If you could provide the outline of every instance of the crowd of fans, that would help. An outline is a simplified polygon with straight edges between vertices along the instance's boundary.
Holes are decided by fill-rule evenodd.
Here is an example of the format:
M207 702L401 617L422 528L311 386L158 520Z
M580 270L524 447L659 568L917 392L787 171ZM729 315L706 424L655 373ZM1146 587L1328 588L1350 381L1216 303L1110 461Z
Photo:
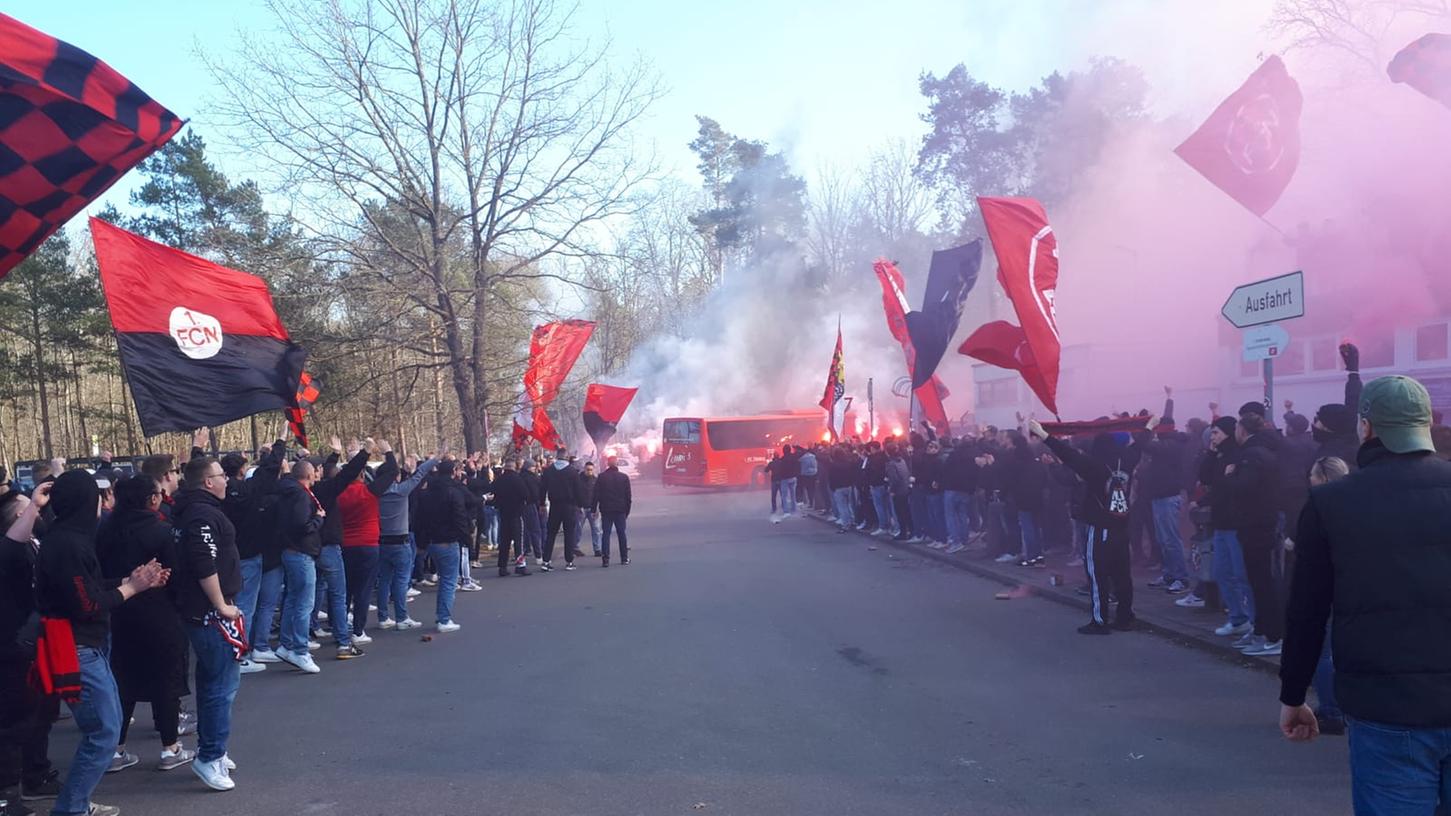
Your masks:
M34 490L23 494L0 473L0 743L0 816L31 816L30 802L54 798L54 816L111 816L120 810L90 800L103 776L141 763L128 747L137 703L149 703L161 748L155 768L165 771L188 765L211 790L232 790L235 765L227 750L233 702L242 676L280 664L308 675L322 671L313 654L331 639L338 661L363 657L372 613L379 630L407 631L425 626L409 614L408 604L426 589L436 590L433 626L442 634L461 629L453 613L456 593L480 590L470 570L483 567L484 550L496 550L500 577L553 570L556 542L564 531L564 570L574 570L585 529L602 568L610 564L612 534L618 537L619 564L630 564L625 524L631 508L630 482L611 458L603 474L565 454L494 462L482 453L460 458L441 451L426 459L398 458L386 441L353 442L346 451L335 436L325 458L278 443L258 451L253 464L236 452L217 459L205 453L210 435L202 430L183 466L169 454L146 457L135 474L124 476L104 453L94 470L41 465ZM64 777L49 762L49 735L65 701L82 737ZM196 750L185 748L181 738L195 733ZM195 698L195 714L183 710L182 699Z
M928 425L904 438L785 447L767 466L772 482L772 520L778 523L810 508L835 523L840 533L853 529L958 554L970 548L999 562L1029 568L1045 566L1045 554L1057 550L1069 556L1068 566L1085 568L1081 593L1091 598L1092 618L1078 631L1096 636L1134 627L1132 563L1147 565L1158 572L1147 588L1176 595L1180 607L1225 611L1225 622L1214 631L1247 655L1272 656L1282 653L1285 598L1296 523L1311 486L1335 480L1356 468L1357 408L1362 389L1357 348L1347 343L1340 351L1348 373L1343 402L1323 405L1309 418L1285 401L1282 423L1275 423L1262 402L1245 403L1235 415L1221 415L1213 403L1208 418L1176 422L1172 389L1167 387L1163 414L1103 417L1055 437L1036 421L1022 419L1019 429L987 428L955 438L938 438ZM1335 732L1344 728L1330 684L1328 647L1318 688L1322 731ZM1451 453L1451 428L1438 426L1431 433L1444 453Z

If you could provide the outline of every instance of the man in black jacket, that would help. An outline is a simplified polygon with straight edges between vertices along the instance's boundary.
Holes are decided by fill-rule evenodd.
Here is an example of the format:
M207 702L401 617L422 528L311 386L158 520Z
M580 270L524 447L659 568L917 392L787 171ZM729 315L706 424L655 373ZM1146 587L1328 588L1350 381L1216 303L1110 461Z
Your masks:
M277 441L260 460L251 479L245 478L241 470L246 460L234 453L222 458L222 467L228 478L223 508L235 529L242 574L242 589L235 601L248 627L249 641L255 648L242 662L241 671L245 674L266 670L266 663L252 659L258 643L268 652L267 657L277 660L268 650L272 617L280 600L283 581L280 550L273 509L278 478L286 450L285 442Z
M294 464L289 475L279 480L276 501L276 536L282 547L281 558L286 589L279 636L280 645L275 654L276 658L310 674L321 672L308 650L309 633L308 629L315 602L316 576L316 563L321 547L320 531L326 514L311 491L317 475L315 465L303 459ZM265 645L266 640L259 640L259 645ZM266 659L258 653L258 659Z
M499 542L497 558L498 573L501 578L509 575L508 567L512 549L514 561L514 574L520 576L528 575L527 563L522 535L523 514L527 511L532 511L527 488L517 469L517 460L510 459L505 461L502 471L493 483L491 505L497 510L499 527Z
M1357 414L1363 386L1359 373L1359 350L1353 344L1345 343L1338 348L1347 372L1343 403L1323 404L1316 413L1312 426L1312 436L1318 446L1317 458L1332 456L1343 459L1352 471L1357 467L1357 453L1360 443L1357 428Z
M565 571L575 570L573 548L578 532L578 510L580 506L581 490L577 473L567 460L565 450L560 448L553 464L546 468L541 480L544 491L549 504L548 523L544 547L544 557L540 567L542 572L552 571L551 563L556 539L562 527L565 535Z
M602 521L602 567L608 567L610 555L610 536L613 529L619 534L620 563L629 566L629 552L626 534L626 522L632 506L631 486L629 477L618 469L617 457L609 457L605 472L601 474L596 482L592 508L600 514Z
M1125 454L1110 434L1103 433L1094 438L1089 454L1082 453L1066 442L1050 437L1037 420L1029 420L1029 431L1033 437L1043 440L1056 457L1075 473L1086 486L1084 501L1080 509L1081 520L1088 526L1085 563L1092 603L1092 620L1077 630L1083 634L1106 635L1114 629L1131 630L1136 619L1132 610L1133 594L1127 538L1130 496L1132 491L1132 469L1125 466ZM1111 627L1106 614L1110 584L1119 603Z
M526 492L528 504L521 518L521 524L524 552L532 554L538 563L543 560L543 527L541 520L540 508L544 505L544 494L539 474L536 471L536 464L532 459L524 458L520 470L520 477Z
M6 530L0 541L0 800L10 801L12 809L20 803L22 794L31 799L56 795L59 775L52 768L48 755L50 729L58 713L58 699L41 694L28 680L34 665L35 649L21 644L22 632L36 609L32 584L36 549L34 534L40 531L39 516L49 500L50 482L36 486L31 499L12 489L0 497L0 529Z
M1150 587L1161 587L1174 594L1189 591L1189 575L1180 528L1180 517L1183 505L1189 447L1188 437L1177 430L1173 412L1172 388L1165 386L1166 401L1164 413L1150 439L1143 446L1145 458L1139 472L1141 500L1147 499L1150 504L1155 539L1160 549L1162 572L1158 579L1149 583Z
M452 609L459 578L461 548L467 541L476 511L474 498L465 485L455 478L457 463L452 459L444 459L437 466L426 482L419 500L419 539L426 547L439 576L436 603L437 630L442 633L456 632L461 626L452 619Z
M1278 585L1273 576L1272 562L1279 543L1279 506L1277 490L1280 476L1278 455L1279 437L1267 425L1263 415L1245 412L1237 424L1238 455L1226 468L1224 484L1233 508L1234 528L1243 552L1245 571L1253 598L1255 612L1253 633L1235 644L1246 654L1254 656L1272 656L1280 654L1283 623L1283 614Z
M1333 627L1336 697L1349 722L1352 789L1356 813L1433 813L1451 782L1451 642L1447 630L1448 588L1451 584L1451 464L1436 457L1430 435L1431 401L1426 389L1413 379L1398 376L1379 378L1366 386L1360 400L1360 471L1311 490L1295 534L1296 555L1281 668L1281 730L1287 738L1302 742L1318 735L1318 723L1304 700L1320 654L1328 619Z
M226 791L235 787L225 762L231 726L231 708L239 686L240 662L246 650L245 623L234 601L242 588L242 574L233 525L223 510L223 499L227 496L228 479L221 465L211 457L192 458L185 467L186 489L180 493L174 509L178 561L174 568L174 601L183 620L196 662L197 737L199 750L191 768L213 790Z

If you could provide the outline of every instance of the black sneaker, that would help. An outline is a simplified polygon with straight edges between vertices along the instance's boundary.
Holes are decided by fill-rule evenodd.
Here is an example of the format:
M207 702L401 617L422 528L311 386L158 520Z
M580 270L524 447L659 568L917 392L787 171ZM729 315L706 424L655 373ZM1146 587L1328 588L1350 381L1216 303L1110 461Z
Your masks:
M630 564L630 560L628 558L624 558L620 561L622 565L628 565Z
M538 567L541 572L548 572L552 571L552 566L551 568L550 562L544 561L539 564Z
M1077 629L1078 633L1088 635L1107 635L1112 633L1112 630L1106 625L1093 621L1082 626Z
M566 563L565 571L574 571L576 568L573 562L571 561Z
M347 660L359 657L364 656L365 652L355 645L343 646L338 648L336 654L336 659L341 660Z
M45 775L40 782L33 785L25 784L22 780L21 791L21 801L33 801L57 798L61 787L58 771L52 770Z

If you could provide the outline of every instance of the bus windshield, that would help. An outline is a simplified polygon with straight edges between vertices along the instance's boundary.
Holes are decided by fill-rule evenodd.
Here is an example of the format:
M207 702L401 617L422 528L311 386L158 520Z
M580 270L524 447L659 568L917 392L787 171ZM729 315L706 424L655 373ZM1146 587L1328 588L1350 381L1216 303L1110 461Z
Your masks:
M665 442L677 444L700 444L701 421L683 419L682 420L667 420L664 424L662 436Z

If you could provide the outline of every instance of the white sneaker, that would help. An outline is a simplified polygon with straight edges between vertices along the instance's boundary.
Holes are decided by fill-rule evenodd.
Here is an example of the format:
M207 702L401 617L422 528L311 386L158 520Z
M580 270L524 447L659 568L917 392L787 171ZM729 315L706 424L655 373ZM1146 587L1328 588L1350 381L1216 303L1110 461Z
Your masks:
M282 662L276 653L269 649L254 649L251 654L251 662L262 664Z
M954 543L946 548L945 552L949 555L959 553L966 549L966 545L959 543Z
M315 640L309 640L307 646L309 651L314 651L320 649L322 644Z
M459 623L453 622L437 623L437 630L441 633L449 633L458 631L461 627Z
M296 654L286 650L279 649L279 655L285 662L306 673L313 674L319 673L320 669L315 662L310 654Z
M157 769L163 771L175 769L195 760L195 753L178 745L178 750L174 752L167 750L162 751Z
M1282 645L1281 641L1267 641L1258 644L1253 648L1247 648L1241 651L1247 656L1276 656L1281 654L1282 649Z
M1206 605L1204 599L1192 593L1191 593L1176 600L1174 605L1185 608L1204 608Z
M369 612L376 612L379 608L373 604L369 604L368 609Z
M424 625L420 622L410 618L406 618L397 622L396 627L399 631L421 628Z
M329 618L328 612L320 610L317 613L317 619L320 621L327 621Z
M1010 553L1004 553L995 559L995 563L1009 563L1018 561L1018 556Z
M227 775L226 770L219 760L210 762L194 761L191 766L195 774L209 787L217 791L228 791L235 788L235 782Z
M1234 642L1233 646L1243 652L1249 650L1256 649L1264 645L1265 641L1263 637L1250 632Z
M241 674L250 674L265 671L267 668L266 664L244 658L240 663L239 670Z
M221 765L229 772L237 769L237 764L230 758L229 754L224 754L220 761Z
M948 545L946 542L934 541L928 546L932 549L939 550L943 550L947 549Z
M470 579L469 581L462 583L458 586L458 591L465 592L473 592L480 591L483 589L482 585Z
M1215 629L1214 634L1221 636L1240 636L1252 631L1252 624L1248 622L1238 625L1234 625L1227 621L1226 623Z
M406 598L410 599L415 598L421 595L421 591L415 588L411 587L406 591Z
M371 643L373 639L364 632L362 632L353 634L351 639L352 643L365 645Z
M395 620L390 618L382 619L379 624L380 629L387 630L393 630L396 626Z

